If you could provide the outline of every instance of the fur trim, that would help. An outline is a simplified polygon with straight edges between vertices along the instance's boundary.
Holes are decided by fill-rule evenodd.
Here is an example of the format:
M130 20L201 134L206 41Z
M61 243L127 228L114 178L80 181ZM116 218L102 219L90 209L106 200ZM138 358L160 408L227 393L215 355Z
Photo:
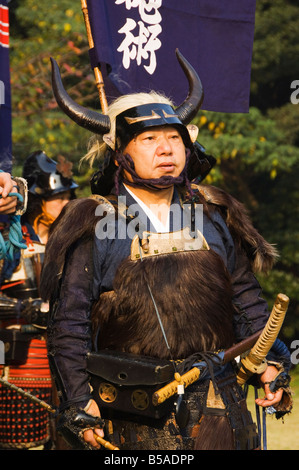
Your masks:
M235 242L244 249L251 262L252 268L254 272L268 272L273 266L279 256L275 246L266 241L253 226L245 206L229 194L217 187L205 185L192 185L192 189L198 190L209 206L214 205L219 208L230 231Z
M145 258L141 261L133 261L128 258L122 261L116 273L113 286L114 292L102 294L93 309L92 321L100 349L117 349L136 354L170 359L169 352L165 344L153 301L149 292L148 285L153 294L172 354L176 358L185 358L198 351L213 351L230 347L234 343L232 291L229 275L220 256L211 250L210 251L178 252L167 255Z

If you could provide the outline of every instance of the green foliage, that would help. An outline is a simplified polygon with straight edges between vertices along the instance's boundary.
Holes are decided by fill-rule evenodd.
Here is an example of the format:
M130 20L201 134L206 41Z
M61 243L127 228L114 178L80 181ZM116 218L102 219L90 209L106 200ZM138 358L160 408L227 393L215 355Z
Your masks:
M264 84L274 84L276 80L285 77L289 77L291 72L298 76L299 70L299 64L294 64L294 57L298 56L299 51L298 32L299 25L298 6L295 2L280 0L271 1L267 0L258 0L256 8L256 20L255 37L253 55L253 64L252 68L259 85Z
M274 178L281 169L289 171L299 160L299 149L293 145L289 144L284 133L275 121L269 117L265 116L256 108L250 108L249 114L232 114L228 115L220 113L203 112L194 122L200 127L199 140L202 141L209 151L216 155L223 161L236 158L241 159L243 166L247 166L254 165L255 172L267 172Z
M299 78L299 63L297 59L299 52L298 31L299 27L298 2L290 0L277 0L273 1L263 0L256 1L256 23L253 52L252 73L252 103L264 110L275 106L280 106L289 100L291 81Z
M78 163L80 159L86 152L86 145L91 134L76 125L59 110L52 93L50 57L54 57L60 67L63 81L70 95L81 104L86 105L96 102L97 107L99 107L96 88L88 57L88 45L85 26L80 3L63 0L51 2L51 9L45 1L39 3L34 0L26 0L11 6L11 51L10 55L11 69L13 121L13 140L14 170L19 173L25 158L32 152L38 149L44 150L50 157L54 158L61 153L74 163L74 171L78 173ZM89 185L86 177L81 181L83 188ZM14 36L14 25L17 32Z

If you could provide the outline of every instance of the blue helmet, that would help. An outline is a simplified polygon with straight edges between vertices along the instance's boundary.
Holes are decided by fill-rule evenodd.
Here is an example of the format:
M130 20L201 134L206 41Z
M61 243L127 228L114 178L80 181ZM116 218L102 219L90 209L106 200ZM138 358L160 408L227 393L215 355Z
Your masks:
M58 163L50 158L43 151L39 150L29 155L26 160L23 169L23 177L27 180L29 193L39 196L46 199L62 192L76 189L79 185L71 178L72 174L71 170L72 164L63 157L58 157Z

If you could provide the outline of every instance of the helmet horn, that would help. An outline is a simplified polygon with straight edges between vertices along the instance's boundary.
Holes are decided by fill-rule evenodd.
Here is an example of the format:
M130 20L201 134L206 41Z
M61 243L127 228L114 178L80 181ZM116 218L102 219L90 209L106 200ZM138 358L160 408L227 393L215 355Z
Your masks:
M54 95L57 102L60 107L64 112L67 115L76 123L82 127L94 133L103 135L109 132L110 128L110 120L109 116L90 110L78 104L70 98L63 86L59 68L57 62L51 57L52 73L52 86Z
M61 109L75 122L82 127L87 129L94 133L103 135L109 132L111 125L109 116L88 109L78 104L70 98L63 86L58 65L55 60L51 57L52 73L52 86L54 95L57 102ZM176 49L176 56L189 82L189 92L187 97L183 103L176 108L176 112L183 124L187 124L194 118L201 106L204 96L202 84L196 72L189 62L185 59L178 49Z
M178 115L183 124L188 124L196 115L202 104L204 96L203 87L200 79L198 75L194 69L191 65L176 48L176 55L180 65L184 72L188 80L189 84L189 92L187 97L183 103L177 107L175 111Z

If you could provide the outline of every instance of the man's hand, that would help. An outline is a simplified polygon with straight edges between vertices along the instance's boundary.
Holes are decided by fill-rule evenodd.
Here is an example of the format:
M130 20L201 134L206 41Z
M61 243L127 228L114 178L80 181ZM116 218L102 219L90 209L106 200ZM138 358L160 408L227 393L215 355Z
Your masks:
M103 429L95 428L97 429L89 429L84 432L83 437L85 442L96 448L100 448L100 444L95 440L94 433L98 435L100 437L104 438L104 433ZM101 417L101 416L97 403L93 400L91 400L89 405L87 409L85 409L86 413L87 413L95 417Z
M278 371L275 366L268 366L264 373L260 375L259 379L261 384L264 389L265 394L264 398L259 398L255 400L258 405L264 407L274 406L278 404L281 400L283 395L283 391L281 388L274 393L270 391L270 382L274 380L278 373Z
M12 179L10 174L5 172L0 172L0 195L2 196L0 199L0 214L8 214L16 212L17 201L17 197L10 197L7 195L11 192L18 192L18 189L15 183Z

